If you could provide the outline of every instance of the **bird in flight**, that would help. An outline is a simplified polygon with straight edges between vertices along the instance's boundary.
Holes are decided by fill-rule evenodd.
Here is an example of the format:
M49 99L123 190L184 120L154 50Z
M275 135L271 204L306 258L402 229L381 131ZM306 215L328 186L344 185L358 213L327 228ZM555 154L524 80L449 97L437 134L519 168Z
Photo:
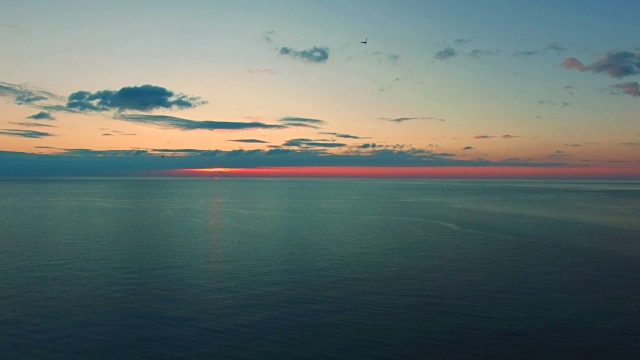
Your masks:
M365 38L365 41L364 41L359 42L366 45L367 43L367 38Z

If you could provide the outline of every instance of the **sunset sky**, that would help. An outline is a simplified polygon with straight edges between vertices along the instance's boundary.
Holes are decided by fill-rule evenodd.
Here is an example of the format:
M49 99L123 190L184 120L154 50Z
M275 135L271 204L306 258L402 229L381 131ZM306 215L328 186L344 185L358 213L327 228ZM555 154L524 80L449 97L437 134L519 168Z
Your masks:
M340 167L368 167L375 176L379 168L396 167L427 177L424 167L450 169L450 173L464 178L465 170L475 166L489 174L585 176L607 175L640 178L640 11L638 1L304 1L68 1L3 0L0 15L0 176L59 175L196 174L189 169L222 169L213 173L223 174L227 168L308 169L319 166L326 171ZM484 172L468 170L475 177Z

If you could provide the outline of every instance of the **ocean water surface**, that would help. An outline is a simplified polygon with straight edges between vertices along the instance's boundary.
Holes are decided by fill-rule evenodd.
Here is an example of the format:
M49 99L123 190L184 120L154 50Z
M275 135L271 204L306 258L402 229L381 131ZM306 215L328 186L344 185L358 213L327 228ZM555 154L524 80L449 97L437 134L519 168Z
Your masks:
M45 358L346 358L515 358L566 359L571 358L636 359L640 354L640 181L421 180L355 179L117 179L0 180L0 359Z

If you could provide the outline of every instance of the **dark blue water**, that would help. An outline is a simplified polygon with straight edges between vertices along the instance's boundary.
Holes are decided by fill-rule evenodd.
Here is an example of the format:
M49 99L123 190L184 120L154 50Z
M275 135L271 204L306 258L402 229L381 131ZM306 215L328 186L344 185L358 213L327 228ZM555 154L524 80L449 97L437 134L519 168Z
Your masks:
M198 179L71 179L32 181L0 181L0 359L37 358L445 358L636 359L640 349L640 182L363 180Z

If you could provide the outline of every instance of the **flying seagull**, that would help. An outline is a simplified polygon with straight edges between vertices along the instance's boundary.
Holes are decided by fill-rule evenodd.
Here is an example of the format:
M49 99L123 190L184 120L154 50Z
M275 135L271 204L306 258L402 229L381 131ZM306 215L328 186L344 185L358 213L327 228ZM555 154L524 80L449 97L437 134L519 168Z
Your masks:
M365 41L364 41L359 42L366 45L367 43L367 38L365 38Z

